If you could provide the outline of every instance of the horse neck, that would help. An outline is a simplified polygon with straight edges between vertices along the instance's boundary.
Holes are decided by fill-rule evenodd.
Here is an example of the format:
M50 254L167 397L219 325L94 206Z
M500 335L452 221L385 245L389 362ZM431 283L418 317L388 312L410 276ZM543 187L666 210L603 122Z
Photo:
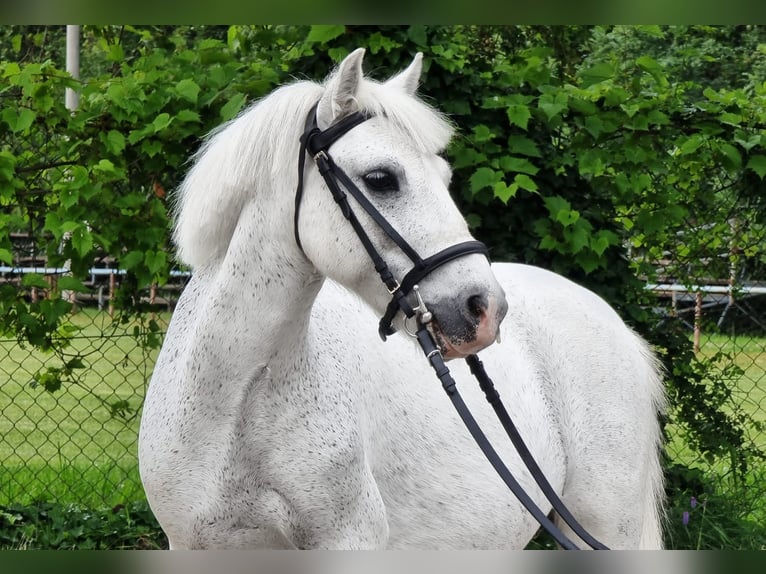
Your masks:
M204 300L197 303L198 315L197 328L198 338L212 342L214 350L225 350L231 377L238 378L260 365L265 366L277 351L286 347L297 349L305 339L311 308L323 282L323 278L295 245L292 235L285 232L292 226L274 224L286 220L288 207L271 206L265 211L255 201L245 206L223 260L200 270Z

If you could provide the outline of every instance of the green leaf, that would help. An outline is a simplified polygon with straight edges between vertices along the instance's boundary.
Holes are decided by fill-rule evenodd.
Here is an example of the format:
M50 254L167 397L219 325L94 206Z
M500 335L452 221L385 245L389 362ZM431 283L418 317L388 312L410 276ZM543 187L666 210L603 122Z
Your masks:
M143 139L148 135L153 132L153 128L151 124L141 129L131 130L128 136L128 142L132 145Z
M11 181L14 179L16 162L16 158L10 151L0 151L0 180Z
M679 150L680 154L685 155L694 153L704 142L703 137L699 134L693 134L680 146Z
M582 175L600 176L604 173L605 167L603 153L600 149L594 147L581 152L577 159L578 169Z
M734 142L740 145L748 152L755 146L760 144L761 140L761 134L755 134L750 136L746 141L740 137L735 137Z
M604 103L607 107L618 106L629 99L631 97L631 93L625 89L619 86L615 86L608 90L604 95Z
M728 143L723 143L718 146L719 149L728 160L728 168L734 170L739 170L742 165L742 158L740 153L735 147Z
M186 109L184 109L177 112L176 119L181 122L200 122L201 120L198 112Z
M645 131L649 129L649 121L647 116L643 114L638 114L633 117L631 122L626 123L625 126L630 129L640 131Z
M538 173L539 169L527 159L511 156L502 156L499 162L502 169L507 172L520 173L524 173L534 175Z
M367 43L370 54L376 54L382 51L386 53L390 52L393 49L400 45L388 36L384 35L379 32L375 32L367 37Z
M108 151L116 155L120 155L125 148L126 144L124 135L120 132L116 130L110 130L106 135L106 143Z
M596 140L603 131L603 123L600 117L593 115L595 116L586 116L584 123L586 131Z
M81 357L74 357L65 363L65 369L70 370L80 369L87 368Z
M556 116L566 109L565 105L554 103L549 102L547 103L540 103L538 107L543 110L546 116L549 121Z
M534 141L523 135L510 135L508 138L508 150L515 154L541 158L542 155Z
M551 120L556 116L559 115L564 111L568 109L568 98L566 93L562 92L546 93L541 96L538 102L538 106L545 114L549 122Z
M601 256L610 245L619 245L619 238L615 233L608 230L599 230L595 235L591 236L590 243L590 247L597 255Z
M22 132L29 129L36 117L36 113L27 108L21 108L13 106L15 107L7 107L2 113L1 117L8 125L12 133Z
M47 289L50 286L43 276L38 273L28 273L23 275L22 280L22 286L31 288L32 287Z
M93 248L93 239L91 233L86 226L82 224L72 231L71 238L71 243L73 247L81 257L85 257Z
M141 143L141 148L142 152L147 154L147 156L152 157L156 155L161 151L163 146L161 141L155 140L146 140Z
M100 159L98 163L94 167L93 165L93 170L105 174L115 174L115 166L110 160L106 159Z
M246 100L246 96L241 93L237 93L224 105L222 107L220 111L220 115L223 121L229 121L237 115L242 108Z
M140 251L134 250L120 257L120 268L127 270L131 270L142 263L144 259L144 252Z
M766 176L766 156L758 154L755 155L751 156L747 163L746 168L751 170L758 174L761 180Z
M200 86L192 79L185 78L179 81L176 85L176 90L181 97L196 105L200 90Z
M453 151L453 155L452 168L455 170L465 167L485 163L487 159L486 155L468 147L460 146Z
M106 95L108 99L118 107L124 109L128 109L128 101L125 87L122 81L114 80L114 82L109 85L106 90Z
M158 274L164 270L167 264L167 254L163 251L147 251L145 255L145 262L149 271L153 274Z
M472 138L475 143L480 143L489 141L495 137L495 135L487 126L483 124L479 124L473 128L473 138Z
M88 288L83 284L81 280L76 277L68 275L63 275L58 280L58 286L60 290L72 291L81 292L89 292Z
M510 198L515 196L519 188L518 184L512 183L509 187L504 181L500 181L493 185L493 190L494 196L502 201L507 204Z
M69 209L76 205L79 201L80 197L78 188L72 186L68 186L60 191L59 196L60 203L63 208Z
M538 187L535 181L527 175L522 173L518 173L514 178L514 183L519 187L533 193L538 191Z
M575 258L576 261L585 272L588 275L599 267L603 265L603 261L594 252L585 250L580 250L577 254Z
M648 122L655 125L667 125L669 122L669 118L665 113L658 110L650 110L647 114Z
M580 84L583 87L587 87L611 79L615 74L615 68L610 64L604 62L600 62L579 72Z
M41 386L48 392L52 393L57 391L61 388L62 384L61 369L53 367L49 367L44 371L39 372L33 376L33 386Z
M495 183L501 180L502 174L490 168L485 167L481 167L473 173L469 180L470 191L475 194L486 187L493 187Z
M567 200L559 196L550 196L543 199L545 205L551 215L554 216L559 212L565 210L571 210L571 203Z
M113 62L121 62L125 60L124 50L121 44L117 43L113 43L108 46L107 60Z
M21 71L19 64L16 62L2 62L0 65L4 68L3 73L3 77L6 78L19 75Z
M7 249L3 248L0 248L0 261L1 261L9 265L13 264L13 257L12 252Z
M559 196L550 196L544 198L544 202L549 212L552 219L560 223L564 226L570 225L576 222L579 218L579 211L573 210L569 201Z
M407 33L408 38L417 46L426 46L427 40L426 27L422 25L413 25L408 28Z
M506 111L510 124L515 125L526 131L529 119L531 119L531 114L527 106L522 104L515 104L509 106Z
M664 87L668 83L661 65L650 56L642 56L636 59L636 64L642 69L651 75L656 82Z
M345 25L312 25L309 33L307 37L307 42L312 42L323 43L328 42L342 35L345 31Z
M590 229L588 225L578 224L579 214L578 212L573 210L570 214L574 219L569 223L565 224L565 229L563 233L565 240L569 247L571 253L579 253L589 244L590 238L589 231Z
M743 119L741 115L728 112L724 112L718 116L718 120L722 123L735 126L739 126L742 122Z
M165 129L169 126L173 119L168 113L162 112L156 116L152 122L153 130L156 133Z
M15 128L11 128L15 132L22 132L28 130L36 118L36 114L31 110L26 108L22 108L18 110L18 116Z

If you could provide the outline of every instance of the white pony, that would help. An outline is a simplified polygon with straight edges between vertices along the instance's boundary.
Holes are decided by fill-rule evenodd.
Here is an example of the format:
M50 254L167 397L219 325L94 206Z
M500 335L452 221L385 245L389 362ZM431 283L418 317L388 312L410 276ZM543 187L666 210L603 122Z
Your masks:
M425 256L472 237L449 195L450 169L439 156L453 133L446 119L414 96L421 70L420 54L406 70L382 84L362 76L363 50L356 50L322 85L301 81L280 88L216 131L204 144L180 190L175 237L181 258L195 270L174 314L144 404L139 443L140 470L148 499L173 548L484 549L523 548L539 528L494 472L462 424L417 344L404 333L401 312L396 322L401 331L382 343L376 327L390 297L351 227L342 216L310 157L306 161L298 247L292 230L300 137L309 110L318 101L317 122L322 130L359 109L373 116L334 142L331 156L407 241ZM480 354L511 415L547 478L582 525L610 548L661 548L662 482L658 412L663 402L663 385L649 349L598 296L548 271L525 265L488 262L482 254L470 254L442 266L422 280L419 291L435 316L442 351L447 359L474 353L503 336ZM464 398L502 458L545 513L551 509L516 454L463 361L448 363ZM361 209L356 213L397 278L406 273L412 264Z

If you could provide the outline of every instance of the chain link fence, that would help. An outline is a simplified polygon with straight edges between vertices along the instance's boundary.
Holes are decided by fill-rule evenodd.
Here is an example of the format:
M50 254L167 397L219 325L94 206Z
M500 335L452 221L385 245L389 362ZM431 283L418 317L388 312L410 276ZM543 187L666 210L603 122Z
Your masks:
M766 237L761 200L741 181L722 180L714 183L706 205L684 205L689 217L676 228L668 230L668 242L659 252L635 254L655 270L647 275L647 287L654 295L655 308L664 329L675 329L687 336L691 355L685 375L692 382L685 387L685 408L678 400L668 414L666 427L667 476L669 496L666 531L673 547L696 548L709 543L711 548L762 548L762 531L766 518L766 502L762 494L766 489L766 248Z
M37 501L72 502L96 508L123 504L144 498L137 466L137 436L143 398L171 311L186 280L184 273L162 288L156 286L142 293L142 304L150 311L130 316L114 310L114 292L121 279L120 273L103 262L92 270L87 293L63 293L74 308L56 334L62 344L46 352L14 337L0 339L0 506L13 503L30 504ZM29 301L62 296L57 292L38 286L25 286L24 276L33 273L53 285L65 271L46 267L44 260L28 258L24 234L17 234L18 260L13 265L0 268L0 285L14 285Z
M76 295L74 312L70 317L68 343L61 353L46 354L14 339L0 339L0 504L29 503L38 500L75 502L92 506L115 505L143 498L137 466L137 434L142 402L161 340L186 277L178 277L174 283L147 291L143 296L153 311L141 317L122 317L110 306L112 293L121 276L115 271L102 267L103 271L94 270L89 293ZM766 309L766 283L762 279L763 264L740 254L753 252L748 247L733 252L725 251L701 268L710 274L688 273L692 256L686 264L673 256L661 262L657 282L647 285L656 295L656 311L668 321L680 321L685 327L698 358L711 366L709 385L721 385L720 406L743 426L745 444L762 452L766 448L766 331L763 320ZM674 434L672 415L667 449L671 457L707 471L714 467L725 477L727 471L720 462L693 457L681 433ZM80 362L58 390L45 387L45 373L73 360ZM30 298L48 296L46 289L23 287L18 266L3 268L0 282L24 288ZM733 270L731 275L720 277L721 270ZM762 233L751 240L765 241Z

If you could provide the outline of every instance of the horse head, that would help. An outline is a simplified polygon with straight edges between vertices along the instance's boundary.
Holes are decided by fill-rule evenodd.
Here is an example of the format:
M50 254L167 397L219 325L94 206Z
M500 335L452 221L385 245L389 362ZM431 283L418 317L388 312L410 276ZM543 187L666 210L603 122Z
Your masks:
M440 156L451 138L452 128L443 116L415 96L422 66L422 56L418 54L407 69L382 84L365 78L362 71L363 49L359 49L347 56L327 80L315 108L314 131L327 134L348 119L353 120L324 146L332 158L321 171L314 162L300 159L302 187L296 206L295 234L303 251L319 272L355 292L380 314L385 314L399 281L380 283L380 261L374 265L371 251L379 255L393 278L402 279L415 267L448 251L457 244L476 244L449 193L450 165ZM418 289L405 293L412 308L428 309L430 319L428 326L444 357L450 359L473 354L495 341L507 307L504 292L496 280L486 256L473 249L418 274ZM319 173L328 171L327 164L341 174L338 189L331 193L332 184ZM407 327L402 312L393 321L395 327ZM348 223L350 210L358 220L361 231ZM360 241L360 234L367 236L371 248Z

